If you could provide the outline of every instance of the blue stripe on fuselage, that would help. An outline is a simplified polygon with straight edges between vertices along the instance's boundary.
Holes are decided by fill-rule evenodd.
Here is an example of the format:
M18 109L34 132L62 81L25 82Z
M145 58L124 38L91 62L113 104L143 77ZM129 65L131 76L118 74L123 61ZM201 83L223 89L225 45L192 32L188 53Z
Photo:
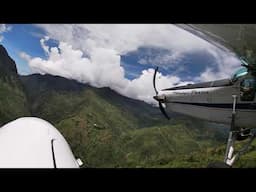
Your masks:
M233 103L200 103L184 102L167 102L170 103L185 104L190 105L206 107L219 108L221 108L232 109L233 105ZM236 109L246 109L255 110L256 108L256 103L237 103L236 105Z

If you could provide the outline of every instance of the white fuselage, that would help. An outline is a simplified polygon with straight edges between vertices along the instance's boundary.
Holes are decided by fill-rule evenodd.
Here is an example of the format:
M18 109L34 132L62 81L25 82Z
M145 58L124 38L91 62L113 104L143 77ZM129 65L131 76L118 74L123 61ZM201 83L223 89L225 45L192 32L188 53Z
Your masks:
M201 88L193 89L179 90L167 91L163 92L167 99L166 106L167 110L198 118L205 120L219 123L230 124L231 122L233 99L232 95L237 95L236 111L236 115L235 124L237 127L248 128L255 128L256 122L256 100L250 101L241 101L240 94L240 88L239 84L230 86L220 87Z
M66 168L79 168L79 165L72 152L68 144L65 139L56 128L46 121L38 118L30 117L23 117L25 118L20 118L9 123L0 128L0 168Z

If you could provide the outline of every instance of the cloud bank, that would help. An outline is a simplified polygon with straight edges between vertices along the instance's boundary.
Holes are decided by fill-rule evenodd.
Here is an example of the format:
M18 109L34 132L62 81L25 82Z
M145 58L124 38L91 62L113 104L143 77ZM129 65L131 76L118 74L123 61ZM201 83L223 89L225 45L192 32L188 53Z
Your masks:
M32 71L36 73L57 75L72 79L98 87L109 87L121 94L132 98L142 100L149 103L154 103L152 96L155 94L152 83L154 69L150 68L142 71L138 78L131 80L125 78L125 73L124 69L121 65L121 56L136 50L141 47L149 47L169 50L170 54L165 56L149 60L143 58L138 62L142 64L151 63L162 67L171 61L173 65L177 65L181 57L187 53L193 53L206 50L215 57L218 64L217 71L209 68L194 80L209 80L226 77L239 65L239 61L230 53L222 51L205 41L187 32L172 25L149 24L141 25L120 24L94 25L50 25L36 25L46 32L47 36L40 40L40 44L46 55L46 59L38 57L32 57L26 53L21 53L20 56L27 61ZM192 82L185 82L177 76L165 76L160 73L157 76L157 85L158 89L166 88L178 84L184 84ZM47 43L50 38L59 42L58 46L50 47Z

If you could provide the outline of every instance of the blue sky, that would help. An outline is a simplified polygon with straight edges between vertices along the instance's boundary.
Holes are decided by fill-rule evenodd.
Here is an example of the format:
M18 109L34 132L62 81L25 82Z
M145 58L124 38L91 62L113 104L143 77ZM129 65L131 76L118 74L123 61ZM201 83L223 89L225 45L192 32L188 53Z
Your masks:
M180 61L173 66L171 62L167 62L164 67L161 68L161 72L165 75L177 75L184 80L191 81L195 78L193 77L200 75L204 71L205 71L207 67L211 67L215 70L217 70L217 64L215 58L207 52L200 51L202 52L190 53L186 53ZM151 67L155 68L158 64L151 63L139 64L139 60L144 57L150 57L154 58L157 55L163 55L170 53L168 50L161 50L153 48L141 48L137 50L126 55L122 56L122 65L125 69L127 78L131 79L135 78L139 76L141 71L147 69ZM182 67L183 65L182 70L176 70Z
M34 26L31 24L14 24L10 25L11 26L11 30L3 34L4 39L3 37L2 43L7 50L9 54L15 61L17 66L18 72L18 73L23 74L31 74L32 72L28 64L24 59L20 58L19 53L21 52L25 52L34 57L37 57L46 58L46 56L41 46L40 45L40 40L44 35L45 37L45 32L39 28ZM47 43L52 46L56 45L55 41L51 41Z
M15 60L19 74L26 75L33 73L49 74L58 75L73 79L99 87L108 86L121 94L143 100L147 100L152 92L151 81L152 71L156 66L160 67L162 78L160 85L169 87L175 84L202 81L227 77L230 75L232 70L238 66L238 61L231 56L219 50L203 40L174 26L165 24L161 25L89 25L44 25L22 24L7 25L11 30L2 31L0 26L0 37L4 37L1 42L7 50L10 56Z

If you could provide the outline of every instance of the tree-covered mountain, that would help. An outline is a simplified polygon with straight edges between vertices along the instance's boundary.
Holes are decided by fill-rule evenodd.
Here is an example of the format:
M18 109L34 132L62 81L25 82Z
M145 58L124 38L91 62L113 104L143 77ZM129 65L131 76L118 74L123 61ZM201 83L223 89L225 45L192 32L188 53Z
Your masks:
M166 122L166 120L162 118L158 108L152 106L142 101L132 99L125 97L106 87L104 88L95 88L88 85L82 84L73 80L66 79L62 77L57 76L47 75L33 74L28 76L22 76L20 77L24 86L29 99L32 113L37 116L40 116L45 114L48 119L50 115L50 121L57 122L69 115L73 112L78 110L79 106L85 105L85 106L89 105L90 97L96 97L103 100L120 111L120 114L124 114L119 119L128 118L132 122L136 123L136 125L133 125L134 128L143 127L162 121ZM48 107L52 108L55 104L58 108L52 109L47 112ZM68 98L68 100L61 100L62 97ZM50 112L53 112L52 117ZM59 109L58 113L55 112Z
M17 72L16 66L15 62L11 59L6 50L1 44L0 47L0 126L14 119L22 116L26 116L30 115L26 95L24 91L23 85Z
M30 103L30 109L33 115L47 120L54 124L61 132L69 142L76 155L82 158L86 166L91 167L132 167L141 166L146 167L163 165L163 162L168 162L179 155L202 149L219 143L225 136L220 137L221 133L213 128L207 128L204 123L198 120L180 116L168 121L163 117L158 108L152 106L144 102L125 97L108 88L96 88L57 76L33 74L35 75L22 76L21 79L25 87Z

